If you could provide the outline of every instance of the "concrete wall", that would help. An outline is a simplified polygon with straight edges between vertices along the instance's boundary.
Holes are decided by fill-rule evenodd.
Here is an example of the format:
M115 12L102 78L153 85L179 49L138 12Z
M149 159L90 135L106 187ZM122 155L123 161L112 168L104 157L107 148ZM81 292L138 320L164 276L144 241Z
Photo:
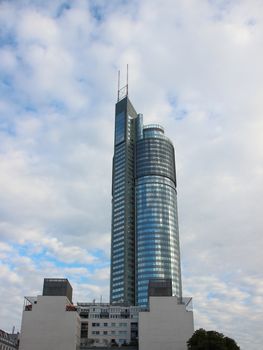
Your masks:
M193 316L193 312L186 310L185 305L181 304L178 304L176 297L150 297L150 312L139 312L139 350L186 350L187 348L186 342L192 335L194 331Z
M32 311L23 311L21 330L21 337L19 350L74 350L79 349L80 337L80 317L76 311L66 311L66 305L70 304L66 296L37 296L37 303L32 305Z

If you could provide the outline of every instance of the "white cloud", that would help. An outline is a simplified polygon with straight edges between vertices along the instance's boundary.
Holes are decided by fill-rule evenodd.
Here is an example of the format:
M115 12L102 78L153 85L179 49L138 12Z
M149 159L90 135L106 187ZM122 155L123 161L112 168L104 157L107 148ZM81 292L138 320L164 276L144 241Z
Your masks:
M189 292L195 291L194 305L195 309L195 328L201 327L208 329L217 329L222 332L231 337L238 339L241 344L245 344L249 339L253 338L252 348L259 346L261 327L262 304L255 303L262 292L253 286L261 284L260 278L254 277L248 279L241 273L232 276L226 280L226 277L213 275L208 276L200 273L185 279L187 290L189 287ZM255 284L251 286L251 279Z
M110 271L109 267L104 268L96 269L93 274L93 279L97 280L101 281L99 280L103 280L107 282L108 282L110 277Z
M17 274L9 269L8 267L4 265L0 265L0 269L1 275L4 281L6 281L6 283L19 284L21 283L21 279L18 274Z
M84 263L82 264L88 263L92 263L97 260L96 259L96 258L88 254L87 251L79 247L75 246L66 246L61 242L60 242L55 238L42 238L40 245L43 247L47 247L48 250L49 248L49 255L54 256L59 260L70 263L75 262Z

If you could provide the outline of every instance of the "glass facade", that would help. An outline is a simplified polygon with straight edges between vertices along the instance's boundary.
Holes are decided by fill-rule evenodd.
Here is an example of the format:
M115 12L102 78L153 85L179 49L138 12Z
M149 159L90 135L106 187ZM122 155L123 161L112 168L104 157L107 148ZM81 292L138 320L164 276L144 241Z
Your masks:
M176 192L176 181L174 149L172 143L164 134L163 128L158 125L151 125L143 128L143 138L136 143L136 181L135 185L136 205L136 304L142 306L147 306L148 302L148 285L150 279L159 278L170 278L172 281L172 289L173 295L181 296L181 282L180 259L177 207Z
M111 258L111 302L125 302L132 305L147 306L148 302L148 288L149 280L155 278L167 278L172 280L172 289L173 295L182 296L179 239L177 212L175 161L173 144L164 134L164 129L158 124L143 126L143 117L140 113L138 116L127 97L116 104L115 125L115 145L113 161L112 200L112 235Z
M135 302L135 219L134 210L135 206L134 199L134 153L135 131L135 121L137 114L127 97L116 104L115 119L115 141L113 163L112 192L112 231L111 254L111 275L110 302L124 302L134 306Z

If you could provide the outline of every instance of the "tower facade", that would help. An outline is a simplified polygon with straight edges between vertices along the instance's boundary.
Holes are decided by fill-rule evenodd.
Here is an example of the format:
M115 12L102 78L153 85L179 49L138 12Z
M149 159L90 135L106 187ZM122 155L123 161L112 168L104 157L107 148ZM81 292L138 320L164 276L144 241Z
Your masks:
M133 305L148 306L148 289L149 281L153 279L170 279L172 284L172 294L181 297L182 293L181 280L180 257L177 206L176 179L174 149L171 141L165 136L163 128L158 124L143 126L143 118L142 114L137 114L129 99L127 95L121 100L117 102L115 112L115 133L112 182L112 232L111 255L111 275L110 298L111 303L122 302Z
M112 186L112 228L111 251L111 274L110 301L115 302L119 301L128 303L135 306L135 196L134 169L135 121L138 115L127 96L116 104L115 113L115 127L114 150L113 163Z

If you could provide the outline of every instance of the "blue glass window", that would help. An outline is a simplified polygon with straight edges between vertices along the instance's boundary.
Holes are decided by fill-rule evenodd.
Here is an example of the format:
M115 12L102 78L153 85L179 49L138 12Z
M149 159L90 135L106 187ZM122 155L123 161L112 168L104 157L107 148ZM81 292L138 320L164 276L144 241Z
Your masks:
M115 130L115 146L123 141L124 141L125 135L125 116L124 112L119 113L121 114L116 115Z

